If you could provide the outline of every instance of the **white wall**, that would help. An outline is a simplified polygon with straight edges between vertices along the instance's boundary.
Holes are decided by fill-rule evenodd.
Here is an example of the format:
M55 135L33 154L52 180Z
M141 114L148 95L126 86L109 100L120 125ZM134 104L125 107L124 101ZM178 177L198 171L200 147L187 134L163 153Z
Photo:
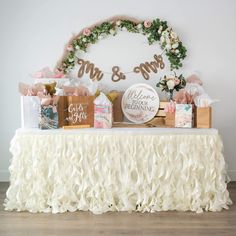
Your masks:
M222 136L225 148L224 153L232 179L236 181L236 173L235 134L236 108L233 104L236 86L235 87L236 25L236 1L232 0L217 1L211 0L198 1L182 0L147 0L143 1L133 0L86 0L20 0L0 0L0 73L1 78L0 103L1 110L0 119L1 130L0 153L0 181L8 180L8 167L11 156L8 150L10 141L15 131L20 125L20 102L17 86L19 81L32 82L28 74L48 65L53 68L63 52L63 47L73 33L77 33L83 28L103 19L116 15L125 15L143 19L152 19L157 17L167 20L175 30L188 48L188 57L185 61L183 70L186 74L193 70L197 70L201 73L205 88L212 97L218 98L222 101L214 106L214 127L218 129Z

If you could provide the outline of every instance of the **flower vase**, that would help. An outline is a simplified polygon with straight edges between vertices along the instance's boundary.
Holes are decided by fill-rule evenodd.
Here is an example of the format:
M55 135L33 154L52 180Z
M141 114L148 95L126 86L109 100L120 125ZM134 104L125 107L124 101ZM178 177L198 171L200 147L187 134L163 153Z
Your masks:
M166 96L168 101L172 101L173 99L173 90L169 90L171 91L166 92Z

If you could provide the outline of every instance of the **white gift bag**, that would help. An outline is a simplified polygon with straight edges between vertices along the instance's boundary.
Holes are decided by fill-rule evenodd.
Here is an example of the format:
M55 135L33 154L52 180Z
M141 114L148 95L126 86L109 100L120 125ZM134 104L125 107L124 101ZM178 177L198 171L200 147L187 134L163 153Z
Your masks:
M40 99L36 96L21 96L21 127L24 128L38 128L39 122L40 101Z

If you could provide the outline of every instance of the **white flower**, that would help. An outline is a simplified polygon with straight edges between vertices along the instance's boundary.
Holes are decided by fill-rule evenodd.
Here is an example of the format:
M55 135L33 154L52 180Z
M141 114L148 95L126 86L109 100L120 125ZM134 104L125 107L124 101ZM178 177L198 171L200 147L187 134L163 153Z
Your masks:
M122 27L122 31L127 31L127 28L126 27Z
M162 35L160 39L161 43L164 43L165 41L165 37L163 36Z
M110 34L114 35L115 33L116 32L112 29L108 32L110 32Z
M83 38L82 41L85 42L88 40L85 38Z
M180 45L177 43L176 43L172 45L172 48L175 49Z
M169 44L171 43L171 41L167 36L166 41L166 43Z
M177 37L177 34L173 31L172 30L170 34L172 38L177 39L178 35Z
M118 27L121 23L121 21L119 19L117 22L116 20L116 25L118 25Z
M137 26L138 29L142 29L142 24L139 23Z
M179 52L178 48L177 50L176 48L175 53L178 54Z
M76 44L75 49L78 50L79 48L78 44L77 46Z
M104 36L100 35L98 37L99 40L103 39L103 37Z
M169 33L165 30L165 31L162 32L162 35L165 36Z
M74 62L74 58L69 58L69 62Z
M174 88L175 84L174 80L171 79L167 81L167 86L169 90L175 89Z
M171 48L171 45L169 44L167 44L165 48L168 50L172 49Z

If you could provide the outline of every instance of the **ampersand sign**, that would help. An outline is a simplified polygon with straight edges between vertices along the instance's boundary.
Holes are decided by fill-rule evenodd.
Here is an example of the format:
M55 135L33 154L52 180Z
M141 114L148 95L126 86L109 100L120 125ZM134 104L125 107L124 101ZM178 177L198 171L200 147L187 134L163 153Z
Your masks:
M113 73L111 78L113 82L117 82L121 80L125 80L126 78L126 76L121 72L118 71L120 70L118 66L114 66L113 65L112 70Z

